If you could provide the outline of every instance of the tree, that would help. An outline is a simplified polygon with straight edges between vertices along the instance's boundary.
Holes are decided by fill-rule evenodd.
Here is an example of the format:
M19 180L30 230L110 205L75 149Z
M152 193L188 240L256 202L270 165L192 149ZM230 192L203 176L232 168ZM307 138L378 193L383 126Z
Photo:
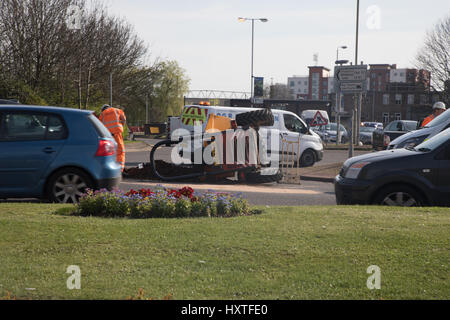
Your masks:
M159 84L155 87L155 97L152 103L152 109L153 121L161 121L166 120L168 115L180 115L184 101L184 94L188 91L190 79L185 74L185 70L180 67L176 61L163 61L160 66L161 70L161 76Z
M450 80L450 15L437 23L432 30L427 33L424 46L420 50L416 58L416 65L431 72L432 86L435 90L441 92L441 97L447 104L450 103L450 93L448 83Z
M113 81L113 106L125 106L127 115L131 122L145 121L146 104L150 106L151 121L164 121L168 114L178 114L183 103L183 95L188 89L188 80L183 69L174 61L161 61L157 58L150 64L148 48L136 34L131 24L124 20L110 15L100 2L84 0L0 0L0 98L16 98L26 104L45 104L100 111L100 106L110 101L110 73ZM77 15L81 23L75 29L68 21L73 6L77 6L81 15Z

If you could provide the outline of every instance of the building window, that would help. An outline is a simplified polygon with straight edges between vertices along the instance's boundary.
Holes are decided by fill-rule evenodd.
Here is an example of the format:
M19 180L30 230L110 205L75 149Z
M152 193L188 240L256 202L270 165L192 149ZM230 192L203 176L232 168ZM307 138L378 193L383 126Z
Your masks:
M307 81L304 81L304 84L305 86L309 84L308 83Z
M415 98L414 94L409 94L408 97L408 102L406 103L410 104L414 104L414 99L415 101L414 97Z
M422 94L420 96L420 104L427 104L428 102L428 97L426 95Z
M383 123L386 124L390 123L389 122L389 113L383 113L382 115L383 119Z
M383 103L384 105L388 105L389 103L389 98L390 98L389 94L383 94Z
M291 81L290 84L291 87L294 87L295 86L295 82L293 81Z
M402 95L400 94L396 94L395 97L395 104L400 105L402 104Z
M395 120L401 120L401 113L395 113Z

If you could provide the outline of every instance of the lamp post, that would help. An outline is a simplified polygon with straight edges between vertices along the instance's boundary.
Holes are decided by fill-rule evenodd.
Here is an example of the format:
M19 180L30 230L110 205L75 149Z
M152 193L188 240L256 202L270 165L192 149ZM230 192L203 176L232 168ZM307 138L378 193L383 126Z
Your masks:
M335 88L336 92L336 123L337 127L336 138L336 144L337 146L340 142L340 122L341 102L341 95L339 91L339 94L337 88ZM347 46L341 46L337 47L336 61L335 64L340 65L344 64L348 62L347 60L339 60L339 49L347 49Z
M254 79L253 69L254 63L253 64L254 51L254 24L255 20L258 20L262 22L268 22L268 18L249 18L239 17L238 20L240 22L251 21L252 23L252 35L251 54L251 103L253 107L254 93Z

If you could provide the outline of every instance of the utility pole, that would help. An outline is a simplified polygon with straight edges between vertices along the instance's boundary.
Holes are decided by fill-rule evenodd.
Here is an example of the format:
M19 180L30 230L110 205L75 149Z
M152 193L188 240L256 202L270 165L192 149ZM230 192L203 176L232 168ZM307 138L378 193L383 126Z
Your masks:
M354 106L351 119L351 123L350 127L352 131L351 136L350 134L349 153L349 158L353 157L354 153L354 149L353 145L355 142L359 137L356 140L355 134L355 130L354 130L356 119L355 118L357 112L358 106L358 94L354 94ZM357 4L356 25L356 32L355 53L355 65L359 64L358 63L358 57L359 25L359 0L357 0ZM359 130L359 125L358 128Z

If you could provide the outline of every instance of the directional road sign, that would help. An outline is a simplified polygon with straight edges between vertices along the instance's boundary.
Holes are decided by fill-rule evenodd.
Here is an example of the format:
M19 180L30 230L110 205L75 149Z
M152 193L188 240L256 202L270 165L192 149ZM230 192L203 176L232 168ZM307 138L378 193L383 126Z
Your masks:
M335 88L338 93L346 94L351 93L361 93L367 91L367 65L353 65L349 66L335 66Z

